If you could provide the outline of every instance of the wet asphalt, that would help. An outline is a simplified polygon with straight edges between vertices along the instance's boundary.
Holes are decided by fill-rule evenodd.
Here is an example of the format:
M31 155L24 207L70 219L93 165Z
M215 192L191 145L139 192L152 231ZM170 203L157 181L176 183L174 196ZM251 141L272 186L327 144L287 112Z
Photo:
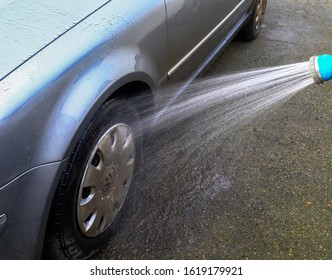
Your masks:
M247 124L228 131L212 142L202 139L190 159L180 157L186 148L181 140L195 137L195 120L183 124L157 138L148 148L157 163L143 171L144 176L139 178L131 193L116 231L109 244L96 255L95 259L332 259L332 83L313 85L301 91L285 103L265 113ZM307 61L311 55L332 52L332 2L328 0L317 1L313 0L269 0L264 25L259 38L252 42L233 41L208 69L205 76L224 74L230 72ZM163 161L163 154L157 153L167 140L178 147L173 151L178 154L175 162Z

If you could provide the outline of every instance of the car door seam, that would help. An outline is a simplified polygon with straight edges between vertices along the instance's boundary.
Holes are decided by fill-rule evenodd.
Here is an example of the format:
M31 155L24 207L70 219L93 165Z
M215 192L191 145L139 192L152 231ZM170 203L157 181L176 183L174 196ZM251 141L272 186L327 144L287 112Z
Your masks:
M243 3L247 1L248 0L242 0L223 20L218 24L190 51L176 64L168 71L167 76L169 80L173 74L193 55L199 48L203 45L219 30L242 5Z

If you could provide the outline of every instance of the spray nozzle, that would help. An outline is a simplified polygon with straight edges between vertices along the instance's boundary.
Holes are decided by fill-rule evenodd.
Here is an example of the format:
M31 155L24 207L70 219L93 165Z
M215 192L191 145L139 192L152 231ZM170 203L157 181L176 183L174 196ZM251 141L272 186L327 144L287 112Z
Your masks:
M324 82L332 79L332 55L328 54L322 54L324 55L313 56L310 58L309 63L311 73L314 80L317 84L320 84Z

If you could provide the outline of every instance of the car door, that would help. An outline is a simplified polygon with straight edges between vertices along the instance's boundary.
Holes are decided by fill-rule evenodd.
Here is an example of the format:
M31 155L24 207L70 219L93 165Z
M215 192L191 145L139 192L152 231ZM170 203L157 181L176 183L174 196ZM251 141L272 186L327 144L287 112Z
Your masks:
M230 28L223 20L237 7L241 0L210 0L206 1L198 0L165 0L167 10L168 28L168 75L169 79L176 79L185 78L193 69L198 64L210 53L221 38L226 35Z

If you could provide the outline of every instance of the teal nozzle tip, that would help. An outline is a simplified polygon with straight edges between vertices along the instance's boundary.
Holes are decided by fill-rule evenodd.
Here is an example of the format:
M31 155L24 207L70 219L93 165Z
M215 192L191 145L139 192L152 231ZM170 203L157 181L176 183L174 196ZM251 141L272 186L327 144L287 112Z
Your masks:
M314 56L310 58L309 62L310 68L311 73L315 82L319 84L332 79L332 55L328 54L324 54L322 55Z

